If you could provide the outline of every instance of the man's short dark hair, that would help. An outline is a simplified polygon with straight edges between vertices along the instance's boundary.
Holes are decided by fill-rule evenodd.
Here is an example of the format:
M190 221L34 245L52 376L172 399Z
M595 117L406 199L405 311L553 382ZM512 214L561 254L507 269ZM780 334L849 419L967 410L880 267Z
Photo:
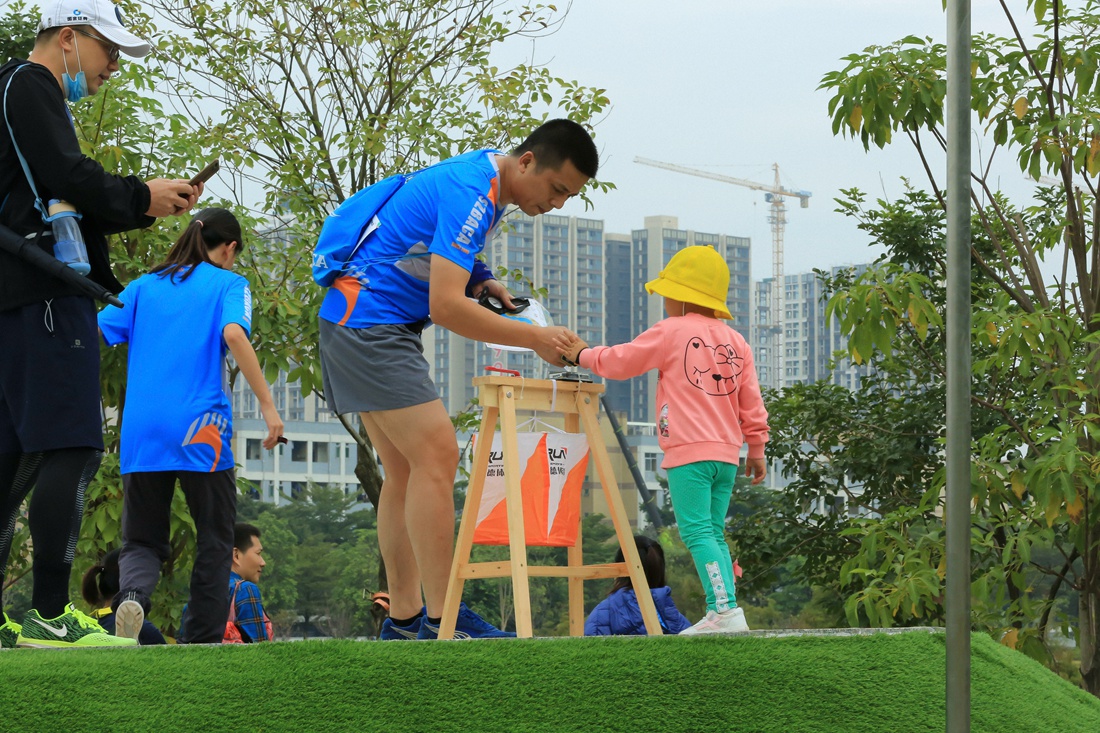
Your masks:
M77 26L56 26L51 28L40 30L37 34L35 40L36 44L44 43L50 40L54 37L57 36L64 27L79 27ZM78 26L81 27L88 27L86 26Z
M578 171L590 178L595 178L598 168L598 151L588 131L576 122L568 119L555 119L544 123L531 133L514 151L512 155L519 156L528 151L534 152L537 170L545 166L558 171L567 160L571 162Z
M250 523L235 523L234 532L234 548L242 552L247 552L251 547L253 543L253 538L258 538L262 535L260 529Z

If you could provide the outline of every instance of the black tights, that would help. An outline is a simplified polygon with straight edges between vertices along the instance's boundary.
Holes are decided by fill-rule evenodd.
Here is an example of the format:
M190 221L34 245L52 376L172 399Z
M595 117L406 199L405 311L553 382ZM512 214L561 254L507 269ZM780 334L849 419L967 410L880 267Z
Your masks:
M69 601L68 585L83 514L85 490L97 471L102 457L102 452L92 448L68 448L27 454L0 454L0 594L3 588L16 523L23 500L34 489L28 510L28 520L34 552L32 605L44 619L51 619L60 615Z

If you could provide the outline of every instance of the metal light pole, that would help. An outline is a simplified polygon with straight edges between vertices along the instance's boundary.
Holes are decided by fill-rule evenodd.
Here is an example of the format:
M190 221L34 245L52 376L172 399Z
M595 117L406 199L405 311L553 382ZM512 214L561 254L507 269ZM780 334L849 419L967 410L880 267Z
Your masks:
M970 220L971 0L948 0L946 124L947 146L947 253L946 502L945 520L946 526L946 730L950 733L968 733L970 729L970 525L971 410L970 405L971 354Z

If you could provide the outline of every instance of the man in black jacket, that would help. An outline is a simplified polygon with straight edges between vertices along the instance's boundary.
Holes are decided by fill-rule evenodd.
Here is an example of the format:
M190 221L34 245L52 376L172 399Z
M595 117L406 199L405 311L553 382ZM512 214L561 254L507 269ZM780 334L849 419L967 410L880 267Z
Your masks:
M55 277L0 250L0 589L20 506L33 487L28 516L33 546L33 607L20 627L4 615L0 643L52 647L108 645L133 642L112 637L68 602L68 581L83 512L84 490L97 471L103 451L96 307L92 300ZM110 270L106 235L151 225L156 218L189 211L203 190L184 181L115 176L81 153L67 102L92 94L118 69L120 52L139 59L148 53L149 45L126 30L119 10L108 0L81 2L50 0L44 4L37 42L27 61L13 60L0 68L0 98L4 119L0 129L0 223L22 236L37 237L36 243L52 255L53 239L43 217L50 199L67 200L83 215L80 224L92 268L88 276L116 294L122 289Z

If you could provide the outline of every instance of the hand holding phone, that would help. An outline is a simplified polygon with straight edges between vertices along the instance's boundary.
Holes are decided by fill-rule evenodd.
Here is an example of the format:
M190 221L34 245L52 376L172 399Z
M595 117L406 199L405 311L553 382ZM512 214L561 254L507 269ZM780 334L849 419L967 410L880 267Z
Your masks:
M193 186L203 183L210 179L220 168L220 163L219 159L215 159L197 174L188 183Z

